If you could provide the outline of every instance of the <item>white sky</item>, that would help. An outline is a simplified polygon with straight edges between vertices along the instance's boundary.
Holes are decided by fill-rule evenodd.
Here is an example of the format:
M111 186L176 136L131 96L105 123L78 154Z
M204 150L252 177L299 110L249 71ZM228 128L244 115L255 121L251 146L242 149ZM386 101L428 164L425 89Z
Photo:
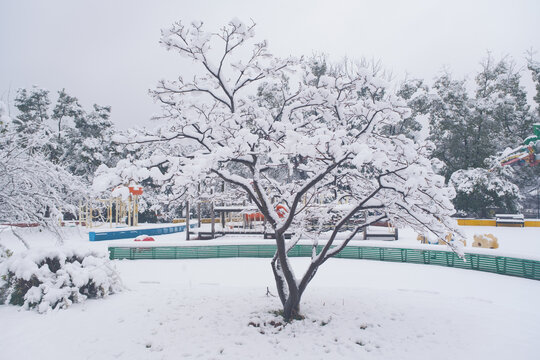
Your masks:
M166 52L158 43L161 30L177 20L204 20L208 29L217 29L235 16L247 23L251 17L258 23L257 34L259 39L268 39L271 51L278 55L311 55L314 51L328 53L333 59L366 57L378 59L400 79L407 75L431 80L445 65L459 77L474 73L489 49L496 58L511 55L521 67L524 63L524 52L531 48L540 51L540 0L402 0L349 0L267 0L177 1L103 0L82 1L66 0L0 0L0 101L12 100L17 88L38 85L54 93L64 87L86 107L94 103L112 106L112 119L121 127L148 124L148 119L160 109L147 94L160 78L172 79L192 65L173 53Z

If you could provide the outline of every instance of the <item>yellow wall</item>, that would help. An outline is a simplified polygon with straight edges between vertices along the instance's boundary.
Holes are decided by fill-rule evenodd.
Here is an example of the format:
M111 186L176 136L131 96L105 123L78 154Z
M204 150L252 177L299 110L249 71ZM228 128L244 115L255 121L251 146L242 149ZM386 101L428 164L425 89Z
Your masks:
M465 226L496 226L496 221L491 219L457 219L458 225ZM524 225L526 227L540 227L540 221L534 220L525 220Z
M540 227L540 221L533 221L525 220L524 225L526 227Z
M457 219L458 225L467 226L493 226L497 225L495 220L483 219Z

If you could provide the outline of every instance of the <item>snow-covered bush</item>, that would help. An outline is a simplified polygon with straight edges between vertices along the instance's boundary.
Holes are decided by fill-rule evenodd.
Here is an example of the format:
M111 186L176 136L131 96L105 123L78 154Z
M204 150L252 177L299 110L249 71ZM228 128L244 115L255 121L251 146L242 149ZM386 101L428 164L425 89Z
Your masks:
M478 168L463 170L459 170L453 173L450 179L450 183L454 186L457 194L454 200L456 207L463 211L465 215L481 217L488 217L488 209L500 209L505 212L512 213L519 210L519 204L520 196L518 186L509 180L513 175L512 169L498 165L489 169Z
M41 249L29 250L23 253L12 255L0 264L0 304L10 304L22 306L26 309L35 309L41 313L56 309L65 309L73 303L82 302L88 298L101 298L121 290L121 282L108 258L102 254L89 251L60 249L56 248L48 250Z

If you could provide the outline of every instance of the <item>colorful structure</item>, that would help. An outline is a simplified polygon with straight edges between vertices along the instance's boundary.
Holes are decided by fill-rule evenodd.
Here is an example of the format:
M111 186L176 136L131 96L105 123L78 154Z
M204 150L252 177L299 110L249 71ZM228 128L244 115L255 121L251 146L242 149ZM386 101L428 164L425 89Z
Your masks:
M121 225L138 226L139 196L143 194L143 190L142 186L130 183L128 186L118 186L112 190L111 195L109 199L96 199L92 200L88 199L86 203L79 203L79 212L78 221L85 224L88 229L94 227L94 219L97 218L100 223L109 223L110 227L113 228L113 223L117 226ZM104 205L106 206L106 217L101 215Z
M534 124L533 127L534 136L531 136L524 140L523 144L507 153L503 154L500 160L502 165L523 165L527 164L530 166L534 166L540 163L540 124Z

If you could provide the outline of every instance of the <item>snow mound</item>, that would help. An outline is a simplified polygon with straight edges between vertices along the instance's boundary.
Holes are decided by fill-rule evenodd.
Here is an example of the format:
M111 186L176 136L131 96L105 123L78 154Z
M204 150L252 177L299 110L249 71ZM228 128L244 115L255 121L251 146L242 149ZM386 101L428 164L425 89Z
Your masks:
M86 250L64 249L55 248L53 249L35 249L9 256L0 263L0 304L8 304L19 305L26 309L34 309L41 313L45 313L57 309L65 309L74 303L84 302L88 298L102 298L119 291L122 289L121 282L111 262L104 254Z

